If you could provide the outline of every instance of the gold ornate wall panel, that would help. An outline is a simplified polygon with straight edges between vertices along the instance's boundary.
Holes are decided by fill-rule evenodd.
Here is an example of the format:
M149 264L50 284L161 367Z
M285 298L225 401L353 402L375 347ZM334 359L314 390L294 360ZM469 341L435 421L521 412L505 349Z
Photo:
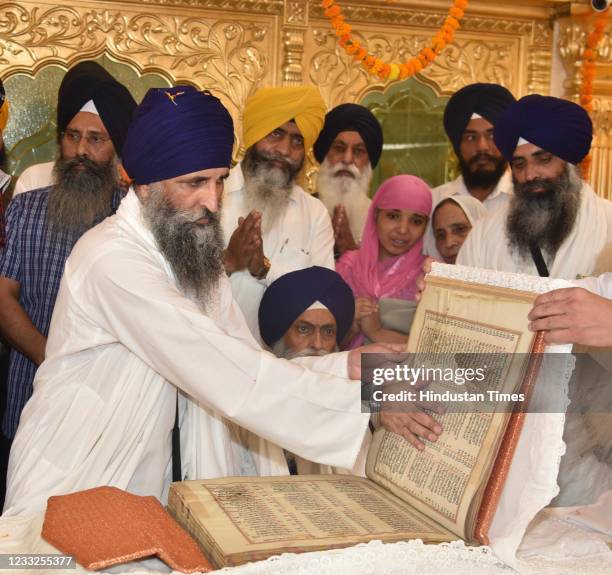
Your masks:
M596 77L593 86L594 99L592 116L594 129L594 138L591 151L592 159L590 182L599 195L612 199L612 30L612 17L608 18L609 25L597 49ZM581 86L581 63L587 36L591 30L593 21L593 13L578 6L571 16L559 20L559 53L563 60L567 74L565 85L565 96L578 102Z
M69 5L61 5L48 0L0 2L0 75L10 89L12 76L23 75L36 78L47 66L60 66L63 70L80 60L102 56L131 68L137 75L156 74L169 82L186 82L210 89L222 99L234 116L240 137L240 113L248 96L259 86L317 83L329 107L345 101L361 101L370 94L386 94L392 85L375 82L339 48L318 0L208 0L74 1ZM562 10L568 11L569 3L562 0L471 0L455 42L415 80L429 86L442 101L459 87L478 80L502 83L519 96L531 92L550 93L553 23ZM357 35L384 59L405 59L417 53L445 19L451 0L347 0L342 6ZM12 132L8 126L9 145Z

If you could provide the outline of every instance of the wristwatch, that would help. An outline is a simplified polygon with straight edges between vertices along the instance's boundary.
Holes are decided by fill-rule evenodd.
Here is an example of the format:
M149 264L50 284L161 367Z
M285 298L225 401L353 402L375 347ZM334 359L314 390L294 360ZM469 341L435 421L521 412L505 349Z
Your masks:
M251 275L257 279L264 279L267 275L271 267L271 263L269 259L265 256L263 257L263 261L262 268L256 273Z

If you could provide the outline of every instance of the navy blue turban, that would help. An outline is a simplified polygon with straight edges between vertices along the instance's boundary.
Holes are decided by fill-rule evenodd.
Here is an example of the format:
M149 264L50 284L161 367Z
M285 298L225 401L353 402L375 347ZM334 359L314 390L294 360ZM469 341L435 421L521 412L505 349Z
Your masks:
M74 117L88 101L92 100L109 135L114 146L116 152L120 157L130 122L137 105L129 90L101 66L94 61L84 61L71 68L66 74L61 82L58 94L57 115L57 123L58 135L63 132Z
M355 131L359 133L366 147L371 165L374 169L379 161L382 152L383 140L383 133L379 122L369 109L361 105L346 103L336 107L326 114L323 127L313 147L315 157L319 163L323 162L334 140L341 131Z
M318 301L328 308L336 320L336 339L339 344L348 331L352 323L355 310L355 302L352 290L337 272L320 266L307 268L285 274L272 283L265 292L261 301L258 314L261 337L267 345L271 346L281 339L294 321L314 303Z
M456 154L458 155L462 136L474 113L478 114L495 126L497 122L506 109L516 101L513 95L501 85L485 83L476 83L464 87L457 91L449 100L445 109L443 118L445 131L454 148Z
M592 123L588 113L579 105L567 100L534 94L522 98L508 109L495 127L494 136L496 146L507 159L511 160L521 137L536 146L572 164L579 164L590 151L593 132Z
M178 86L169 88L150 88L135 113L124 147L122 159L126 171L136 184L149 184L207 169L230 167L234 137L232 118L219 99L206 91L202 92L191 86Z

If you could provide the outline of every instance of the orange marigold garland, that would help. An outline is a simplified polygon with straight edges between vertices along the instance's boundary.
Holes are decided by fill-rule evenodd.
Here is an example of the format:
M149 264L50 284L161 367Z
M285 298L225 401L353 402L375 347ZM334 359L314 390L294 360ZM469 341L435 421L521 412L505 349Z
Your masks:
M352 37L351 32L352 28L345 20L340 6L336 0L322 0L322 5L325 9L324 14L331 22L336 34L339 38L339 43L354 60L361 63L364 68L372 75L376 75L382 79L394 80L407 78L419 72L430 64L454 38L455 31L459 28L462 19L469 0L454 0L447 16L443 24L431 41L429 45L422 49L418 55L403 63L386 63L381 59L369 53L366 47L362 45L360 41Z
M609 9L598 14L592 30L587 39L587 45L583 53L582 70L582 82L580 96L580 103L589 114L592 114L593 108L593 83L596 73L596 67L597 47L602 38L606 28ZM583 179L588 180L591 162L591 153L581 162L581 168Z

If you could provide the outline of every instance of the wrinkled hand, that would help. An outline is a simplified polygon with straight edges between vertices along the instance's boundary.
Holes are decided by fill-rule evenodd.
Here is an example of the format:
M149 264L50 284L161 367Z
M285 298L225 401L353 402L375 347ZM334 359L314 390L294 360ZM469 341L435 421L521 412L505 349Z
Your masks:
M251 211L246 218L239 218L238 222L238 226L233 232L227 247L224 253L224 266L228 276L235 272L250 267L251 261L258 256L260 251L263 255L263 243L261 233L261 213L256 211Z
M417 292L415 297L416 301L420 301L422 294L425 289L425 276L431 272L433 262L438 261L434 258L429 256L424 259L422 268L423 272L416 280Z
M346 211L343 205L339 204L335 206L332 218L332 225L334 233L335 243L335 250L341 255L346 251L358 249L358 245L355 241L351 231Z
M546 343L575 343L584 345L601 347L612 346L612 301L582 288L575 287L554 290L541 295L535 300L534 305L528 317L530 321L529 329L533 331L545 331L544 339Z
M348 374L349 378L355 380L361 380L361 355L365 353L390 354L400 354L405 351L405 345L399 344L372 344L353 349L348 352L348 361L347 359ZM401 363L401 361L405 356L401 355L397 357L397 363Z
M418 450L424 450L426 446L419 438L423 438L436 443L443 430L439 424L434 418L427 414L419 411L409 412L391 412L382 410L380 414L381 418L381 425L386 429L403 437Z

